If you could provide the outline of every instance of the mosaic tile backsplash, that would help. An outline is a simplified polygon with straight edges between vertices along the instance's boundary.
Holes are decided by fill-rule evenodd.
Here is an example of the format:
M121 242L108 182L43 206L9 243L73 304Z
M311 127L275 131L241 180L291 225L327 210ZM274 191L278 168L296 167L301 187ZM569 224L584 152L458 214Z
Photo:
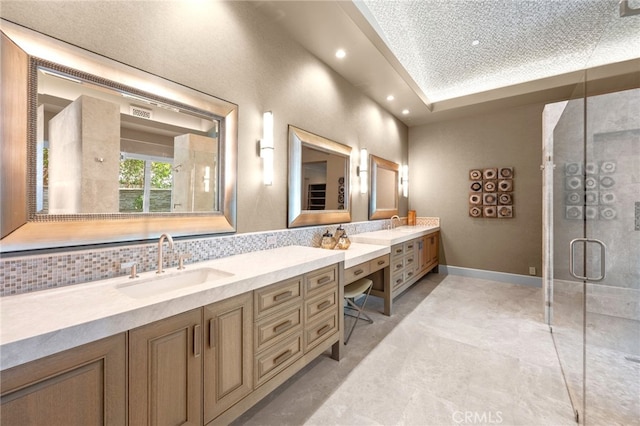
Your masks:
M53 254L6 257L0 258L0 297L89 282L129 274L128 270L121 269L120 264L135 261L138 265L138 272L157 270L157 243L135 245L78 251L73 251ZM165 243L164 250L165 268L177 267L179 255L190 254L190 258L185 260L185 264L195 263L250 252L292 245L315 246L326 229L333 231L338 225L291 229L213 237L198 239L176 240L172 251ZM348 235L385 229L390 226L390 220L379 220L342 224ZM439 226L439 218L417 217L417 226ZM275 238L275 244L267 245L267 239L272 240ZM406 224L405 217L402 224Z

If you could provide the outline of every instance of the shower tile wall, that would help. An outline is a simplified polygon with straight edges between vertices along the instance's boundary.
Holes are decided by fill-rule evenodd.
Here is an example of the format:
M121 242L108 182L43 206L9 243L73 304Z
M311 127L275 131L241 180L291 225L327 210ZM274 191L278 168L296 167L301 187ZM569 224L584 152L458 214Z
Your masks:
M139 273L157 269L157 242L139 245L68 252L53 254L24 256L18 257L3 257L0 261L0 296L5 296L82 283L124 275L129 272L119 269L123 262L137 261ZM174 249L165 251L167 261L164 267L176 267L179 254L189 253L192 257L184 263L193 263L250 252L291 245L310 246L319 246L320 237L325 230L336 228L337 224L297 229L290 229L175 241ZM347 223L343 225L348 235L385 229L389 224L388 220ZM417 224L424 226L439 226L439 218L429 218L417 218ZM275 237L276 245L266 245L267 237Z

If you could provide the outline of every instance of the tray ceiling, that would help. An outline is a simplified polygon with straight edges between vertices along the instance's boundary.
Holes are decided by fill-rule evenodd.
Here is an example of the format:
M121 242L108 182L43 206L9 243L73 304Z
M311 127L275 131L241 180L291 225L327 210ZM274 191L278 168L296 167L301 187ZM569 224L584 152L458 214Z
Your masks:
M582 78L581 69L608 67L604 75L640 70L640 15L621 18L619 0L357 0L352 1L261 1L254 4L276 21L308 50L409 126L417 125L446 118L458 114L527 103L563 99L571 94L570 87ZM334 55L338 47L347 50L347 57L339 61ZM629 7L640 8L640 0L629 0ZM392 102L385 100L390 93L396 97ZM408 109L410 114L402 115L402 109Z

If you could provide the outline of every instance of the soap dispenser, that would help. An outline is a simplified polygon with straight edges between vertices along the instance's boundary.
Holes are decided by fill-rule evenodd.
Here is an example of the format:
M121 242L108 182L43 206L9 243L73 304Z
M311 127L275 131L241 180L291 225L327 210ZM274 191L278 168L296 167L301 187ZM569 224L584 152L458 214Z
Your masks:
M336 241L334 239L332 234L327 230L323 235L322 237L321 244L321 248L326 249L332 249L336 246Z
M345 250L348 249L351 243L350 240L347 235L344 231L340 236L335 247L335 249Z
M342 235L343 233L344 235L345 231L341 223L338 228L336 230L334 234L334 238L336 242L337 242Z

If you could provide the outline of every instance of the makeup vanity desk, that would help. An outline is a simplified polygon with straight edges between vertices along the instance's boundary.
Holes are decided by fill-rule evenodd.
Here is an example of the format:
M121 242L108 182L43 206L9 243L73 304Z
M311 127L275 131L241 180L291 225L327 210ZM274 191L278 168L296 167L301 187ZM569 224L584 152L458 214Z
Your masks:
M384 314L390 316L392 312L393 299L399 295L425 275L438 267L439 226L403 226L388 230L383 230L351 235L352 246L345 253L345 285L367 275L373 282L372 295L383 298L384 302ZM362 256L363 251L368 254Z

